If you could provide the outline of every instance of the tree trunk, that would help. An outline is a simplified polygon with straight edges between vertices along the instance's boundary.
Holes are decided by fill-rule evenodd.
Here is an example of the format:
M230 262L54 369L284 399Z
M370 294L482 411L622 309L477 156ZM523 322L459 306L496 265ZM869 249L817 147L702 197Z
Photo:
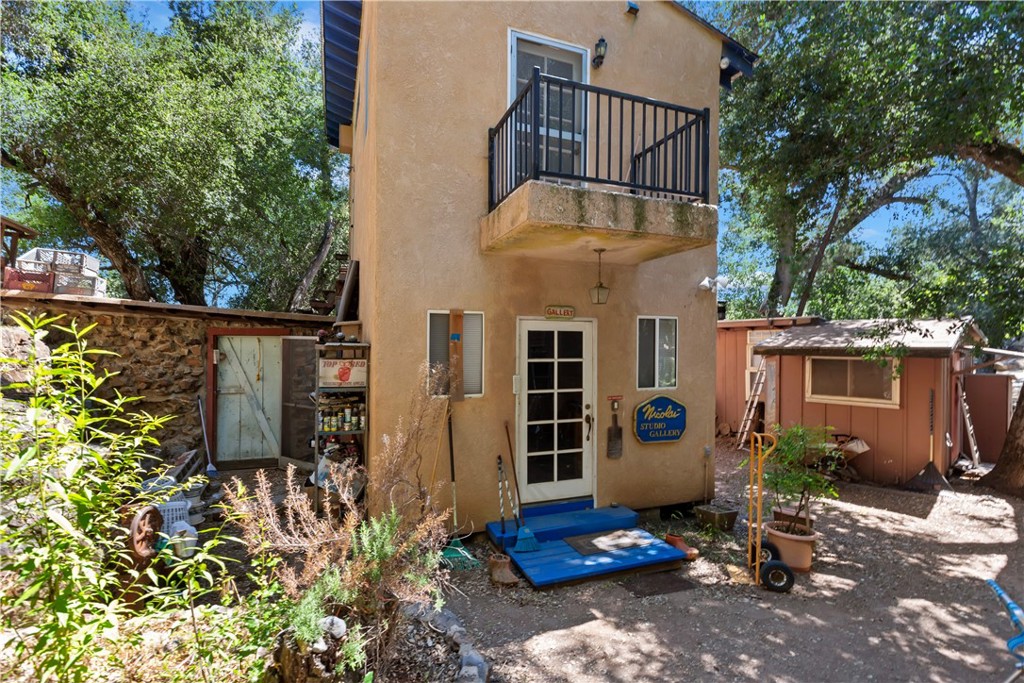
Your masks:
M1003 448L997 463L991 472L979 480L979 484L993 488L998 491L1019 497L1024 497L1024 390L1022 388L1007 433Z
M129 251L115 228L99 218L86 207L65 200L54 195L61 200L76 219L89 237L93 239L101 253L108 258L121 277L128 296L133 299L144 301L154 300L155 296L142 268L138 261Z
M1017 185L1024 186L1024 151L1019 147L997 139L987 144L974 144L958 145L954 148L956 155L962 158L972 160L1006 177Z
M209 261L208 242L201 234L183 238L180 244L171 246L165 245L157 240L152 241L158 257L157 272L166 277L172 288L175 298L179 303L187 305L206 306L205 287Z
M832 242L832 235L839 218L844 202L845 196L838 196L831 219L824 233L820 239L805 282L796 312L797 317L803 316L813 290L813 285L827 249Z
M335 225L332 212L330 212L324 226L324 230L318 250L313 260L294 291L289 303L288 310L295 311L308 302L308 291L329 253L335 236Z
M780 234L780 240L773 279L761 312L766 317L777 317L788 303L792 294L794 274L795 244L795 234L793 234L793 228L788 226L785 234Z
M3 166L29 175L66 207L96 244L100 252L107 258L122 277L128 296L134 299L145 301L155 299L154 294L136 257L130 252L118 230L90 203L75 199L75 195L65 180L47 171L48 160L42 151L26 146L2 150Z

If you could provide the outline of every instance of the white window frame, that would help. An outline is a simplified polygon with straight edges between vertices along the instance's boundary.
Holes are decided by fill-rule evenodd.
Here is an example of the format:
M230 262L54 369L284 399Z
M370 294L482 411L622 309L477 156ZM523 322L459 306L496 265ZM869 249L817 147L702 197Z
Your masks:
M479 398L484 396L486 391L486 317L484 311L473 311L465 310L462 315L479 315L481 320L481 341L480 364L481 388L479 393L464 393L464 398ZM441 314L450 316L451 309L428 309L426 317L426 342L425 357L429 363L430 355L430 325L431 315L436 314Z
M582 54L581 82L588 85L590 81L590 50L585 47L565 42L546 36L517 29L508 28L508 40L507 47L509 56L507 76L508 80L508 94L507 105L511 105L517 95L516 86L516 76L517 42L520 39L561 50Z
M518 57L518 42L521 40L557 50L577 54L580 59L580 83L589 84L590 72L590 50L585 47L562 41L546 36L510 28L508 28L508 105L512 103L518 94L516 72ZM575 162L580 164L579 173L585 174L587 166L589 123L588 97L583 92L582 101L582 111L580 115L581 131L567 131L560 129L542 127L539 132L542 137L551 137L571 142L571 146L579 145L579 153L573 152L573 172L576 173Z
M866 360L860 356L851 357L839 356L806 356L805 361L805 401L811 403L835 404L890 409L900 409L900 378L893 373L891 377L891 399L875 399L859 397L825 395L812 393L812 384L813 360L823 360L858 361L870 363L875 361ZM889 358L887 362L891 368L896 369L895 359Z
M746 351L745 396L749 401L752 388L751 379L751 375L757 373L758 367L752 360L754 353L754 347L759 343L766 340L780 331L777 329L769 330L748 330L747 335ZM766 359L767 354L756 354Z
M636 345L635 357L636 361L636 391L654 391L673 390L678 388L679 380L679 343L680 339L678 317L672 316L638 315L636 321L635 335ZM641 352L640 343L640 320L655 320L655 356L654 360L655 374L655 387L642 387L639 383L640 356ZM660 334L661 320L671 320L675 322L674 381L672 385L659 385L658 342Z

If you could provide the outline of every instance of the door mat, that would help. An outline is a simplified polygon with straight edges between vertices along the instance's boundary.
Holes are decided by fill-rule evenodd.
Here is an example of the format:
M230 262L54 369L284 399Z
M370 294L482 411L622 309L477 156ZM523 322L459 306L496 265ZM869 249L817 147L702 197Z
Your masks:
M618 582L622 586L628 590L636 597L646 597L690 590L696 588L695 584L673 572L664 572L664 571L630 576Z
M619 530L567 537L563 539L566 543L580 554L585 556L648 545L656 541L651 535L638 529Z

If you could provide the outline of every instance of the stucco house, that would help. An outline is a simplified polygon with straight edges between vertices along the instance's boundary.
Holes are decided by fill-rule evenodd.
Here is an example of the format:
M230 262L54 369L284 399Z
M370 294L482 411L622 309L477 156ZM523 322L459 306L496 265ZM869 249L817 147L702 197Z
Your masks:
M324 74L329 138L351 157L351 257L358 264L359 296L342 327L370 344L368 465L372 470L382 435L394 428L416 386L418 367L425 361L447 363L451 337L461 340L461 399L452 410L460 521L476 531L498 516L496 454L507 452L504 422L512 425L516 473L527 505L569 501L647 509L713 497L715 295L698 285L716 272L719 89L751 71L757 56L675 2L327 2L323 3Z

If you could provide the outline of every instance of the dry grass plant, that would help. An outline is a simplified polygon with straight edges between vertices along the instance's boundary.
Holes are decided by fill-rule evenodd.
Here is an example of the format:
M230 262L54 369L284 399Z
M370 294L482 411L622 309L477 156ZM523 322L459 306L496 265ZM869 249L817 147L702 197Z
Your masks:
M343 617L351 625L358 624L366 644L367 668L383 676L394 653L394 637L402 620L402 604L439 600L441 586L447 583L447 574L440 566L440 552L447 539L447 510L436 512L431 504L436 481L425 482L423 467L426 455L435 458L440 440L438 429L444 429L449 402L437 394L448 383L444 371L424 366L407 415L399 420L394 431L385 437L369 471L367 494L375 507L372 517L350 493L354 479L365 474L360 468L329 467L328 488L332 492L323 503L321 515L296 480L294 468L287 469L286 492L280 511L273 498L267 474L259 471L255 491L250 494L236 478L228 489L227 500L232 519L240 526L249 554L282 558L277 570L287 597L299 602L329 572L340 572L343 592L325 605L325 613Z

